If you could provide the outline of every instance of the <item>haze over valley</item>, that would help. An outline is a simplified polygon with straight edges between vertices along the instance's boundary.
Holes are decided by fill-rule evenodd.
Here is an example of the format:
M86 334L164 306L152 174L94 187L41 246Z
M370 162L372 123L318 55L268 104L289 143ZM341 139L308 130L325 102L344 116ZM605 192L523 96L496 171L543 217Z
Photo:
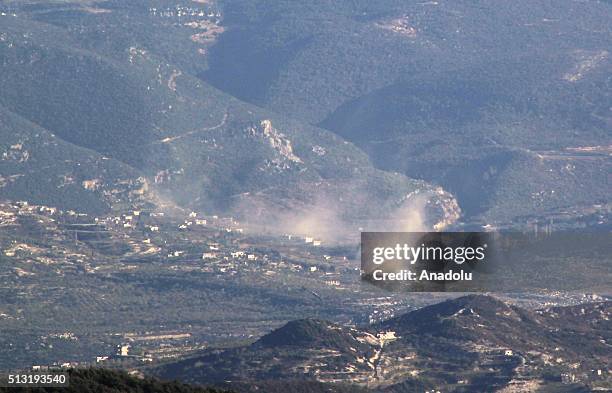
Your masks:
M612 116L612 4L609 0L423 1L381 0L322 1L200 0L4 0L0 2L0 333L0 371L58 368L73 369L74 386L105 387L109 380L135 392L143 386L199 392L201 387L159 382L155 377L239 392L398 392L421 391L578 392L610 388L610 292L607 259L580 277L593 277L591 289L568 292L554 290L510 294L392 293L361 281L359 240L362 231L521 231L538 234L559 231L609 232L611 228ZM124 369L128 374L87 368Z

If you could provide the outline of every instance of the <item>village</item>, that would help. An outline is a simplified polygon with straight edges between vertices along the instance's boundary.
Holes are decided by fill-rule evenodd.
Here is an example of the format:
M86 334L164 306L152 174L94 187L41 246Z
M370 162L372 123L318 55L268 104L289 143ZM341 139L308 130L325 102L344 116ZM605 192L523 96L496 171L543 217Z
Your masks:
M10 355L11 365L40 370L50 367L70 367L102 364L106 367L137 367L166 359L179 358L212 346L232 345L236 342L250 342L284 321L310 315L337 320L353 326L376 323L415 307L444 299L444 294L422 297L386 292L361 282L357 244L330 244L316 235L271 235L253 234L235 218L186 210L163 210L139 207L98 216L20 201L0 201L0 295L5 300L0 306L0 328L8 333L0 338L0 348ZM546 293L527 296L523 302L531 308L552 303L575 304L590 300L561 293ZM306 310L296 314L293 305L298 303ZM24 330L23 326L37 326L36 331ZM51 316L61 322L50 324Z
M214 43L218 36L224 32L224 28L221 24L222 19L222 15L214 2L207 2L199 7L178 4L173 7L160 8L154 7L149 7L149 15L154 18L159 18L169 22L172 25L176 27L187 27L196 31L190 37L191 41L199 44L206 45ZM200 54L206 54L206 47L198 49Z
M79 317L61 327L55 326L25 344L18 338L0 340L0 347L16 350L21 345L38 348L43 354L62 347L82 346L84 340L95 340L86 356L33 363L34 367L65 366L105 362L145 362L180 356L206 347L209 343L250 339L269 329L266 321L275 316L265 316L266 299L256 315L264 316L262 322L254 321L251 328L200 326L196 329L164 308L177 301L176 310L187 310L202 317L199 306L231 312L208 298L215 296L223 302L225 291L252 292L266 292L268 288L283 288L289 295L311 304L314 311L337 301L338 293L350 299L347 318L354 308L373 308L377 302L362 301L362 295L352 298L360 287L357 248L327 244L315 235L303 236L288 234L281 236L253 235L234 218L188 211L163 211L141 208L97 216L19 201L0 202L0 292L13 294L16 303L0 305L0 325L16 326L44 315L34 314L37 307L44 307L45 312L53 313L53 306L92 313L92 319L112 319L116 328L85 338L86 325ZM119 313L151 319L152 306L139 304L139 285L146 285L149 291L159 292L160 311L158 329L118 317ZM163 280L192 283L178 289L166 289ZM40 304L25 312L15 305L26 301ZM395 304L384 299L382 307L391 309ZM166 321L170 320L176 325L171 327ZM170 300L169 296L183 300ZM122 346L130 349L116 350Z

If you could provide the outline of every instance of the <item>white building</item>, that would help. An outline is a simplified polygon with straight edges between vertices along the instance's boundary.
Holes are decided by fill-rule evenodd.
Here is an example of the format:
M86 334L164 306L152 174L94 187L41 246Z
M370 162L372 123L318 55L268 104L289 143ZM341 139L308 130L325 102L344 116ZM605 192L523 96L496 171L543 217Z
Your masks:
M129 344L121 344L123 345L119 345L117 349L117 355L120 356L129 356L129 352L130 346Z

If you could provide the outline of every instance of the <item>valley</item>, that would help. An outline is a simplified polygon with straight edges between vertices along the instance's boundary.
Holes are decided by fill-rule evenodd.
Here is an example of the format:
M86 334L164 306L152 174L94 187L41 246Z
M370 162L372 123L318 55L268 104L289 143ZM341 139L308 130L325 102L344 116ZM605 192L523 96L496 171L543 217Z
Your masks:
M363 0L346 1L176 0L0 0L0 370L68 371L78 388L131 390L209 392L208 386L240 393L274 392L581 392L610 389L610 312L609 261L588 250L566 258L522 256L522 263L539 263L550 270L570 260L565 276L534 273L517 284L537 284L534 291L474 294L448 292L412 293L385 290L361 280L359 240L363 231L440 231L515 232L534 234L609 233L611 228L612 118L612 2L604 0L554 2L519 0L511 2ZM585 290L550 290L579 279L588 283Z

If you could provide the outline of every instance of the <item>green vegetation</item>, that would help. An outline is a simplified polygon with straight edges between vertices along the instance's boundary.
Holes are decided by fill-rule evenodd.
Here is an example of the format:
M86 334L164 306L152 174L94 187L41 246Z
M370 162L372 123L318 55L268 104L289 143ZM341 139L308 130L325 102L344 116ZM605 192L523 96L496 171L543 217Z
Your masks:
M586 386L598 386L611 382L607 372L599 374L593 371L605 369L609 359L604 338L609 332L609 326L605 326L612 305L611 301L533 311L524 309L484 295L469 295L422 308L371 326L360 328L348 328L320 320L299 320L290 322L252 344L240 347L205 351L194 357L154 367L151 372L164 378L177 378L194 383L205 381L262 381L270 380L283 381L295 379L353 383L367 386L378 392L398 392L436 388L445 391L469 392L503 388L511 384L532 383L532 389L541 387L548 391L557 391L559 382L572 383L570 391Z
M63 387L53 388L49 387L41 388L0 388L0 392L39 393L150 393L230 393L229 391L193 386L178 382L164 382L149 377L141 378L129 375L123 371L110 370L95 368L89 369L73 369L68 371L70 384L69 387Z
M591 2L575 9L572 3L535 5L527 0L504 5L463 2L406 2L386 0L333 3L318 0L299 5L289 1L274 2L222 1L228 31L211 50L210 68L201 77L219 88L256 105L303 119L335 132L364 150L377 167L440 185L457 197L467 220L494 223L545 221L550 214L565 212L575 216L594 205L608 202L607 174L612 170L609 154L570 154L565 148L611 145L609 36L610 4ZM252 84L243 84L243 80L257 80Z
M53 163L42 181L33 174L27 174L11 188L0 188L0 198L25 199L31 184L36 182L41 195L46 192L53 204L91 212L103 210L113 204L93 192L81 190L73 197L55 181L79 169L93 179L100 179L104 185L98 194L108 193L121 180L137 183L140 176L148 181L150 193L143 196L154 202L164 201L204 211L228 212L249 219L274 221L279 208L297 212L315 208L318 203L326 205L341 217L352 219L388 214L402 204L406 195L418 190L433 200L439 199L429 184L375 169L362 151L330 132L245 103L195 77L201 68L189 54L205 60L190 36L195 31L184 23L217 23L215 5L196 5L191 1L170 2L110 2L97 6L96 11L79 4L14 4L18 17L4 17L0 54L4 60L0 81L2 116L24 119L25 125L5 123L1 129L8 134L23 133L23 139L39 147L28 151L38 166L46 153L37 141L43 133L52 134L60 148L47 159ZM123 170L126 178L117 180L117 175L103 176L104 166L98 169L76 160L67 162L65 157L76 155L76 151L86 151ZM177 16L179 12L193 12L187 19ZM432 222L441 217L438 212L432 215ZM253 211L260 211L261 217L254 217ZM121 204L137 203L128 199ZM35 201L46 202L40 195Z

